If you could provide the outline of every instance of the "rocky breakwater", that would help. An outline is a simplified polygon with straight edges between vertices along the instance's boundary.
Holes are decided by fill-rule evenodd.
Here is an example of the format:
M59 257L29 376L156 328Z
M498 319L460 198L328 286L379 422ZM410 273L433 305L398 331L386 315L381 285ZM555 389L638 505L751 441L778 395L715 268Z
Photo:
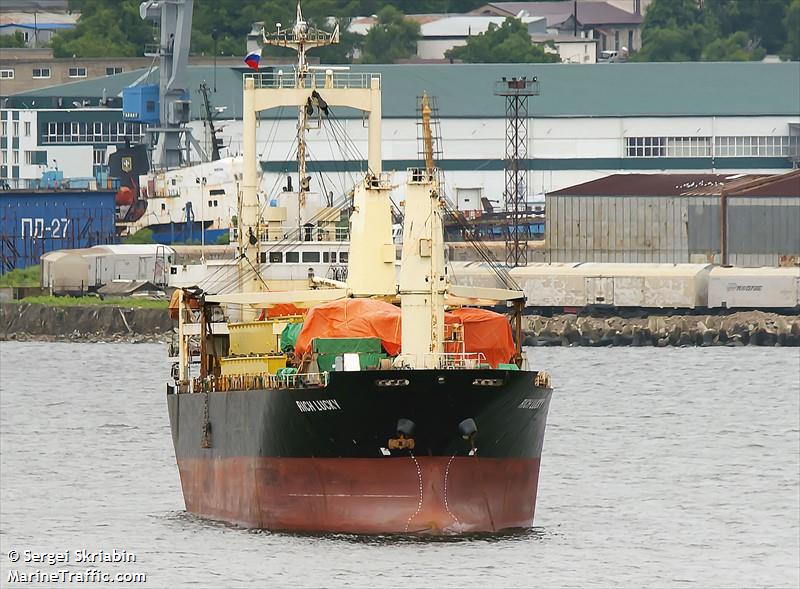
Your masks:
M82 341L167 341L171 337L172 325L166 309L158 308L135 308L107 305L73 306L53 306L41 304L19 303L0 303L0 340L27 340Z
M525 337L524 344L531 346L709 346L723 345L728 346L754 345L763 346L800 346L800 317L752 311L720 315L653 316L642 318L605 318L564 315L545 317L533 315L524 317L523 329Z

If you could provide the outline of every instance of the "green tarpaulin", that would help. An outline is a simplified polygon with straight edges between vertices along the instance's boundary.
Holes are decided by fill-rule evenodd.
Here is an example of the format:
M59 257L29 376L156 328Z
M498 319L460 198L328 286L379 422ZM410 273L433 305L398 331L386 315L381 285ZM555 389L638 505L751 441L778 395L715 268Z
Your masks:
M361 369L374 368L378 367L380 359L389 357L384 353L364 352L358 353L359 359L359 364ZM335 361L337 354L317 354L317 363L321 372L334 371Z
M346 353L379 353L383 352L380 338L370 338L315 338L312 342L312 351L319 354L338 355Z
M281 333L280 340L280 350L285 353L294 350L297 338L304 323L288 323Z

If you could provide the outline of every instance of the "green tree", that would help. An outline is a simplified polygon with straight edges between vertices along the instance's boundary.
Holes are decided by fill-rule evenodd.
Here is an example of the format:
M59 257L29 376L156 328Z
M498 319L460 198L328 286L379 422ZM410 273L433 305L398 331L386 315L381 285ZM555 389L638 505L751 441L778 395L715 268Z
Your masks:
M700 60L727 61L756 60L762 59L767 51L777 51L785 44L787 27L784 18L789 0L706 0L702 3L692 0L654 0L649 7L642 26L642 49L631 57L631 61L696 61Z
M83 0L70 3L70 9L81 9L81 15L75 28L55 35L51 42L55 57L113 57L136 56L143 54L145 44L153 42L151 26L139 17L139 0Z
M136 232L135 234L124 237L121 241L125 244L150 244L154 243L153 235L153 231L147 228L143 228Z
M739 31L723 38L718 38L707 44L703 49L701 56L702 61L750 61L763 59L766 53L766 49L755 46L744 31Z
M524 23L515 18L507 18L501 26L491 23L486 32L470 37L465 45L448 50L445 55L449 58L462 60L469 63L547 63L560 62L559 54L546 51L544 46L533 43ZM547 47L554 48L553 43L547 43Z
M20 268L7 272L0 277L0 286L25 287L36 286L40 286L41 282L41 268L39 264L24 268Z
M352 63L356 50L360 47L363 40L362 36L347 30L352 19L348 17L338 17L334 20L338 23L340 31L340 38L339 43L321 48L314 51L313 56L319 58L321 63L335 64L342 63ZM319 28L332 28L322 26Z
M0 35L0 48L21 48L26 46L25 40L23 35L20 31L16 31L10 35Z
M707 22L713 23L722 37L728 37L742 30L751 41L760 45L770 53L778 53L786 43L786 35L787 31L784 25L784 19L789 0L707 0L704 4Z
M254 3L243 3L239 0L217 0L213 2L195 2L193 18L191 53L213 55L214 49L212 31L217 30L217 55L244 56L246 52L246 37L255 22L263 22L267 31L273 31L279 22L286 29L294 24L296 5L292 2L286 2L282 0L264 0ZM358 14L359 1L339 2L332 0L305 0L302 5L304 20L321 29L332 30L336 22L328 22L331 18L339 23L341 32L339 45L314 50L313 55L328 63L349 62L359 36L347 32L351 14ZM295 53L289 50L269 46L262 49L263 57L285 57L291 61Z
M800 0L793 0L787 9L784 22L787 33L787 41L782 53L784 58L795 60L800 60Z
M191 53L213 55L215 43L211 33L216 30L218 35L216 46L218 55L233 56L245 56L246 36L250 31L254 22L262 20L269 31L276 22L286 23L288 18L293 19L293 9L288 2L277 2L272 0L265 2L235 2L231 0L217 0L213 2L195 1L192 24Z
M399 59L410 57L416 53L416 46L420 31L420 26L417 22L405 18L404 14L392 6L384 6L377 15L377 23L371 27L364 39L361 59L362 63L391 63Z
M703 19L697 0L653 0L646 12L645 18L642 24L642 32L643 40L651 30L667 28L687 28Z
M671 61L696 61L700 59L705 42L709 35L704 25L696 23L688 27L671 27L667 26L648 30L647 41L643 34L643 46L641 50L630 57L631 61L654 61L658 62Z

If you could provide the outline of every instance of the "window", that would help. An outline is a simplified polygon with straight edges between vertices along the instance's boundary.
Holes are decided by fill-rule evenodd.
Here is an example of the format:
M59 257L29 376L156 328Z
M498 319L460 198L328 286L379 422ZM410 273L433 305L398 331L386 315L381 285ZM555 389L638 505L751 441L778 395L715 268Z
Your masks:
M51 72L50 68L34 68L32 71L32 75L33 79L49 79L51 76Z
M326 251L322 253L324 254L323 255L322 259L323 263L329 263L330 261L330 253Z
M269 252L269 262L272 263L282 263L283 261L283 256L282 252Z
M7 164L7 158L6 151L4 150L0 150L0 164L4 164L3 165Z
M13 151L12 154L12 164L14 165L18 165L19 163L19 151Z
M0 69L0 79L13 79L14 77L14 70L12 69Z
M339 262L342 263L347 263L348 261L349 256L348 252L343 252L339 253Z
M286 252L286 254L285 259L287 263L295 263L299 262L299 253L297 252Z
M627 137L625 140L625 153L626 157L663 157L665 153L666 138L662 137Z
M798 137L790 136L720 136L715 138L714 152L716 157L789 157L797 152L798 142Z
M302 261L305 263L320 263L320 252L315 252L302 252Z
M166 205L165 203L161 203L161 211L165 211L166 209Z
M87 71L85 67L71 67L68 71L68 76L71 78L83 78L87 77Z
M31 123L27 121L25 122L24 123L24 136L26 137L30 137L31 131Z
M88 123L66 122L51 122L42 127L42 142L51 144L68 143L117 143L123 141L126 136L118 134L118 122L92 122ZM142 125L138 123L131 123L128 128L132 142L140 142L143 134ZM122 131L126 130L123 124Z
M12 125L12 136L19 136L19 122L13 122Z
M629 30L628 33L628 44L627 48L630 54L634 49L633 44L633 37L634 35L633 30Z
M32 165L33 163L33 152L31 151L26 150L25 152L24 150L24 161L26 165Z
M0 133L3 137L8 135L7 128L7 122L3 121L0 125Z
M105 165L105 161L106 151L105 149L100 148L93 150L93 165L100 166Z
M711 157L711 137L668 137L666 140L666 153L667 157Z
M108 76L122 73L122 67L106 67L106 75Z
M615 31L614 35L615 43L615 50L618 51L620 50L620 38L619 31Z

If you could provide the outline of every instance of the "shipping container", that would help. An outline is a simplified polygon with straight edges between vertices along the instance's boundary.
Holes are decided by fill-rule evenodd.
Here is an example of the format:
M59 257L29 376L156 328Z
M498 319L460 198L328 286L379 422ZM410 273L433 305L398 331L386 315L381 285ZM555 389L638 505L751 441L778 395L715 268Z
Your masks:
M747 309L767 309L771 308L790 309L800 307L800 268L761 268L715 267L710 272L708 288L708 305L712 308Z
M119 245L101 245L88 248L65 250L58 250L44 254L41 258L42 274L42 286L54 293L62 293L84 291L93 291L114 281L147 281L159 286L166 286L174 252L169 246L158 244L121 244Z
M702 308L707 305L707 290L710 265L700 264L676 264L554 263L550 264L532 264L510 270L510 275L525 293L527 306L539 308L573 308L600 307L658 309L689 309ZM471 263L451 263L451 272L457 284L487 287L501 286L494 273L485 263Z
M41 256L47 252L62 249L86 248L99 244L111 244L116 242L115 223L115 193L111 191L50 191L12 190L0 192L0 274L16 269L38 264Z

